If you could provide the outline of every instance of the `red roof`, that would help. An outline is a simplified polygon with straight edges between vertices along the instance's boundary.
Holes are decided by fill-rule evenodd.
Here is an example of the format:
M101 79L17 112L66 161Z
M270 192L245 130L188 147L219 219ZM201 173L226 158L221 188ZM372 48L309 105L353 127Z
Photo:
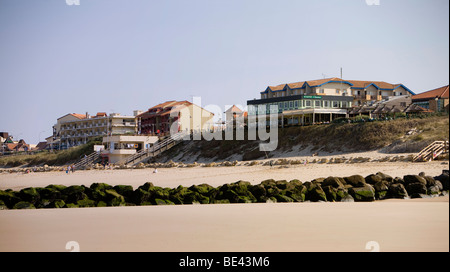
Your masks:
M437 98L449 98L449 85L447 85L436 89L425 92L412 96L412 99L415 100L427 100Z

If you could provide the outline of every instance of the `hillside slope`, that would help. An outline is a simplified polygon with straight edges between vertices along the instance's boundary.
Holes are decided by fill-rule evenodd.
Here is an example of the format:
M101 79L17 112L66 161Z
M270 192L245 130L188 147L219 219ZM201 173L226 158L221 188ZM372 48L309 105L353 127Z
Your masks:
M205 140L195 141L187 141L166 152L152 161L157 162L165 162L170 160L184 162L193 161L204 162L232 160L249 160L262 159L268 157L282 157L284 153L293 156L299 156L310 155L316 152L326 153L341 152L347 153L380 150L386 153L413 153L418 152L433 141L449 139L449 116L431 117L420 119L400 119L388 121L342 124L333 124L279 129L279 140L277 150L266 153L259 151L259 141L238 140L228 141ZM247 139L247 132L244 137Z

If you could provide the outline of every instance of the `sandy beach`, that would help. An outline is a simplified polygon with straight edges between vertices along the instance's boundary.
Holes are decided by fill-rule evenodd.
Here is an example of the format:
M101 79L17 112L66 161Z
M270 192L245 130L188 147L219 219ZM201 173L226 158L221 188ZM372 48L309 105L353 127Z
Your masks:
M445 196L431 199L389 200L366 203L318 203L228 204L122 207L63 209L13 210L0 210L0 251L67 251L66 242L75 241L80 245L80 251L199 251L203 252L218 251L296 251L367 251L366 244L371 241L377 241L381 251L449 251L449 197ZM443 169L448 169L448 163L437 162L423 163L408 163L404 162L386 163L343 164L338 165L320 164L281 166L246 166L224 167L160 168L155 175L152 169L75 171L72 175L60 172L0 174L0 189L19 190L23 188L60 184L66 185L83 184L88 186L95 182L104 182L112 185L123 184L131 185L135 188L148 181L157 186L168 187L186 186L205 183L215 186L245 180L255 185L268 178L279 179L309 181L315 178L333 176L366 175L382 172L395 177L422 172L432 176L440 175Z
M366 244L371 241L377 242L381 251L449 251L449 211L448 196L434 199L391 201L381 201L370 203L314 203L280 204L235 204L128 207L28 210L14 210L0 211L0 251L66 251L66 242L75 241L79 244L80 251L142 251L165 252L169 251L186 252L198 251L203 252L219 251L296 252L312 251L316 252L367 251Z
M153 169L101 170L79 171L68 174L64 172L49 172L25 174L21 173L0 173L0 190L10 189L17 190L28 187L44 187L50 184L73 185L90 185L97 182L102 182L112 185L131 185L135 188L147 182L151 182L156 186L175 188L180 185L187 186L206 183L212 186L217 186L242 180L248 181L253 184L258 184L265 179L286 180L298 179L303 182L322 177L336 176L343 177L357 174L364 176L381 172L396 177L424 172L428 175L433 176L441 175L443 169L449 169L449 163L435 161L426 163L390 162L377 162L350 164L316 164L281 166L260 166L208 167L176 168L159 168L157 174L153 173Z

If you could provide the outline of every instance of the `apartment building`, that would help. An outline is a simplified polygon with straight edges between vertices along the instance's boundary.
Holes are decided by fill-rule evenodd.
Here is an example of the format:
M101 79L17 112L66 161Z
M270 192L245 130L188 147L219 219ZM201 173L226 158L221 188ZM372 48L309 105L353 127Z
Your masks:
M338 117L347 117L349 109L355 106L364 105L372 105L377 102L389 99L394 96L410 97L414 93L402 84L393 84L377 81L368 81L346 80L338 78L327 78L325 79L306 81L267 87L265 91L261 92L261 99L256 99L247 101L249 117L258 114L269 114L278 113L278 121L280 126L291 125L299 125L329 122ZM270 107L274 105L278 106L278 112L271 112Z
M90 116L88 113L84 114L79 114L73 113L67 114L57 119L57 123L53 127L53 131L52 148L63 149L87 143L91 139L96 137L118 135L134 135L137 131L135 116L122 116L117 113L112 113L108 115L104 112L99 112L94 116Z
M167 101L151 108L147 111L138 115L137 114L138 130L139 134L152 135L169 135L172 126L176 121L178 126L177 130L178 132L185 131L200 131L205 129L212 129L213 125L213 118L214 114L188 101Z

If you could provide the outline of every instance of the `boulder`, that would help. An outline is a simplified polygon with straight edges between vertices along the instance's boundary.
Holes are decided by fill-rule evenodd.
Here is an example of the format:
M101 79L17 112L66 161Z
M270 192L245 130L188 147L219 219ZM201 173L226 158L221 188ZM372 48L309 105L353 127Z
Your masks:
M63 208L67 205L66 204L63 200L59 199L56 199L54 200L47 205L46 208Z
M36 209L36 208L32 203L25 201L21 201L17 203L13 206L13 209Z
M27 188L20 190L19 195L18 195L22 201L28 202L34 204L35 204L39 201L40 197L39 193L37 192L36 188L29 187L31 188Z
M266 202L267 199L266 194L267 194L266 190L264 186L260 184L257 185L249 186L248 189L256 199L258 203L259 202L262 203Z
M391 183L395 180L392 177L392 176L385 174L381 172L377 172L376 175L382 178L382 180L384 180L390 183Z
M147 191L144 190L140 188L137 188L132 194L131 198L131 202L137 205L150 205L151 203L151 194Z
M298 185L294 186L291 184L289 185L292 186L292 187L285 191L284 194L285 195L292 199L296 202L304 202L306 198L307 189L306 187L302 185Z
M191 185L193 186L189 187L189 190L200 193L201 194L207 196L209 193L212 188L213 190L213 187L207 184L202 184L200 185Z
M87 195L83 192L85 191L85 187L77 185L72 185L74 186L70 186L63 189L61 197L67 203L74 203L74 204L79 200L81 200L87 198Z
M45 187L47 188L42 188L38 189L39 194L42 199L46 199L50 200L61 199L61 192L58 190L54 188L50 187Z
M336 177L331 177L331 176L327 178L321 183L322 188L323 187L328 186L332 186L334 188L344 188L344 183L343 185L342 180L344 179Z
M354 202L354 198L349 194L346 195L346 196L341 199L341 202Z
M388 194L389 188L389 182L385 180L382 180L373 185L375 192L376 199L381 200L386 198Z
M114 190L115 189L106 189L105 192L105 199L109 207L110 206L125 206L126 202L125 203L125 198Z
M388 191L388 197L391 198L395 198L404 199L409 197L408 193L403 184L401 183L394 183L390 185Z
M427 194L427 190L426 183L425 184L422 182L416 182L414 183L410 183L406 185L406 189L408 193L411 197L415 197L419 194Z
M426 186L427 184L427 182L425 178L418 175L407 175L403 177L406 186L410 185L408 184L417 183L421 183ZM408 188L407 190L409 191Z
M327 201L326 193L325 193L320 185L316 183L310 183L309 187L307 187L307 189L305 199L314 202L323 201Z
M77 201L76 203L78 207L96 207L96 203L95 201L90 199L86 196L85 198Z
M346 182L348 184L354 187L364 187L366 184L364 177L363 177L360 175L355 175L348 177L344 177L344 179Z
M434 179L440 181L443 187L443 189L444 191L448 191L450 187L449 185L450 181L448 172L444 172L443 170L443 173L441 175L434 177Z
M131 202L131 198L133 193L133 187L130 185L117 185L112 188L116 191L116 192L124 197L127 202Z
M274 196L276 198L277 202L293 202L295 201L291 198L285 195L279 194L278 194Z
M16 203L20 202L21 200L13 191L9 190L4 191L0 190L0 201L4 201L2 202L10 209L12 209Z
M8 209L7 205L3 202L5 201L0 200L0 210L4 210Z
M377 183L382 181L384 179L380 176L375 174L372 174L368 176L365 179L366 183L373 185L375 185Z
M368 184L366 184L362 187L353 187L349 189L349 192L355 200L355 201L360 202L367 202L374 201L375 199L375 190L372 185Z

